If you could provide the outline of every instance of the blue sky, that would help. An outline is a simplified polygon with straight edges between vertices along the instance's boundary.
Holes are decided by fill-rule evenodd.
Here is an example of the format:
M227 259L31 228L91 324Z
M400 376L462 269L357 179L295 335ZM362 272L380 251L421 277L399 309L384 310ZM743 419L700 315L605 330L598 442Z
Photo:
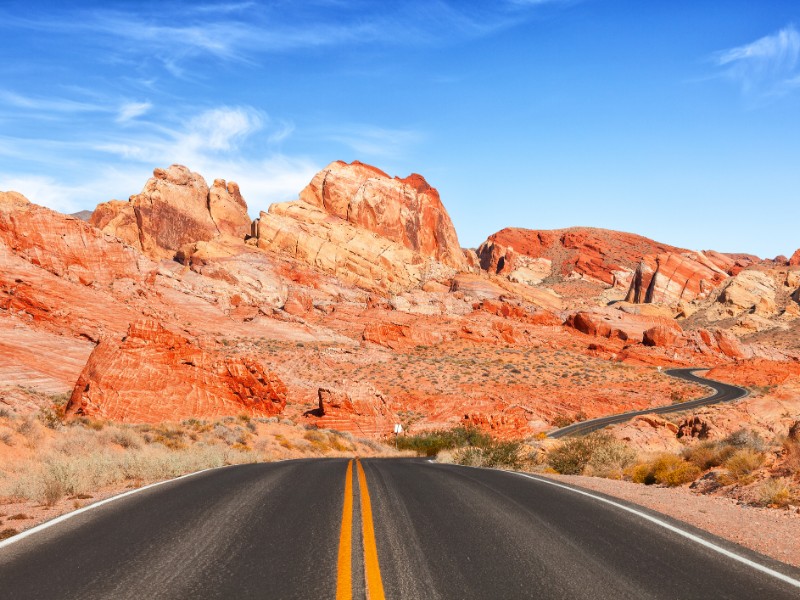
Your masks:
M293 199L316 171L335 159L360 160L401 176L417 171L439 190L465 246L475 247L490 234L506 226L547 229L581 225L631 231L683 247L773 256L792 253L800 244L800 7L796 1L499 0L482 2L464 0L212 2L46 2L7 0L0 5L0 189L20 190L32 200L68 213L138 192L154 168L182 162L207 178L239 181L253 217L272 202Z

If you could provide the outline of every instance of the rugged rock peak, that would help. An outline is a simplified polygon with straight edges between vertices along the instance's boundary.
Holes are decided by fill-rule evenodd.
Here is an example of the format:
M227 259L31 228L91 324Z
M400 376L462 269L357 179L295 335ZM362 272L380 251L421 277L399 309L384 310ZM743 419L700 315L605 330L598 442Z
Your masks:
M90 220L90 224L118 237L153 258L172 258L183 245L202 241L209 241L221 236L243 239L249 231L250 223L246 205L237 184L219 179L209 188L202 176L181 165L173 165L167 169L156 169L140 194L132 196L128 203L115 200L98 205Z
M151 319L143 319L130 325L127 336L123 340L105 339L97 345L78 379L66 409L67 415L84 415L130 422L156 422L194 417L209 418L246 413L268 415L281 413L286 403L287 389L283 382L256 360L246 356L229 357L200 347L188 339L167 329L160 323Z
M337 160L315 175L311 182L300 194L300 200L323 209L330 214L396 242L424 256L455 268L466 268L466 260L460 247L455 229L436 189L430 186L421 175L413 174L404 179L390 177L379 169L357 162L349 164Z
M794 253L788 262L789 266L800 266L800 249L799 249L794 252Z

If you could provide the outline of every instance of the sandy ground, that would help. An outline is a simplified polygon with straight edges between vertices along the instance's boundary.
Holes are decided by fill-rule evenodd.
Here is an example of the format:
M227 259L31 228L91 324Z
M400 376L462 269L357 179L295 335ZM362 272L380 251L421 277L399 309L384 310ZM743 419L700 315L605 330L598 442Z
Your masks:
M800 568L800 508L782 509L761 508L738 504L735 500L723 497L698 495L687 489L646 486L629 482L582 476L544 475L546 477L622 499L664 514L765 555Z

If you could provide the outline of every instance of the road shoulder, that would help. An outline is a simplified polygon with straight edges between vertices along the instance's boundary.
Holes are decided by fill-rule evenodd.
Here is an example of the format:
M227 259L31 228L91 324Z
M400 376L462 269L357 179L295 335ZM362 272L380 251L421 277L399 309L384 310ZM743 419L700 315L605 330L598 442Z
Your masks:
M556 481L594 491L638 505L665 515L774 559L800 568L800 514L797 509L785 510L755 507L739 504L734 500L722 497L698 495L687 489L649 486L622 481L576 475L539 475Z

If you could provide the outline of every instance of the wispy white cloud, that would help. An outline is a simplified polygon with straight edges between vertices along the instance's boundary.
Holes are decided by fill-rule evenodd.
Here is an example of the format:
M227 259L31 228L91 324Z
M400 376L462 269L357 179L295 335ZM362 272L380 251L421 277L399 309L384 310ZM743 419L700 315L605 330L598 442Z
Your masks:
M39 98L22 95L11 91L0 91L0 103L20 109L35 111L67 113L82 112L100 112L105 111L108 109L101 105L68 99L50 98Z
M116 120L119 123L124 123L142 116L151 110L153 106L150 102L125 102L120 108Z
M411 146L422 141L425 137L422 133L408 129L394 129L384 128L368 125L351 125L343 127L336 131L322 134L323 138L343 144L362 156L397 157L406 153Z
M767 96L781 94L800 86L800 35L794 25L788 25L774 34L768 35L747 44L718 52L714 57L715 62L723 71L725 75L739 84L745 93Z
M279 10L257 2L221 2L181 8L159 7L159 11L111 9L74 12L33 19L0 11L0 27L26 28L58 35L81 36L87 43L107 48L110 56L157 61L173 76L184 78L197 72L186 66L193 59L209 57L220 61L256 64L261 55L351 45L380 45L387 46L449 43L453 40L486 36L524 21L527 15L545 4L569 4L580 0L507 0L497 3L461 3L450 0L416 0L392 5L343 3L339 0L318 0L304 3L288 3Z

